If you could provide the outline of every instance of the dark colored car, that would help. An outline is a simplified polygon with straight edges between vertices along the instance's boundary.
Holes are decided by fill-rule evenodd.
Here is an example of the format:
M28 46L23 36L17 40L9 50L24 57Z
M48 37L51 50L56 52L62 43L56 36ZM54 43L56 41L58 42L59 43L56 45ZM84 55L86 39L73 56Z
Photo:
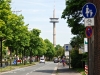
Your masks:
M54 60L54 63L58 63L59 61L58 57L57 59L56 57Z

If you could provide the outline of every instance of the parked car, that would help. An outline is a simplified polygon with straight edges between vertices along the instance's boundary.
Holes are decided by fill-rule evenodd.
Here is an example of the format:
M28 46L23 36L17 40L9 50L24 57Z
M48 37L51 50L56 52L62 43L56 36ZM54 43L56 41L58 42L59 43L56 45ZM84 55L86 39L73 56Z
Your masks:
M58 57L57 59L56 57L53 61L55 62L53 63L58 63L59 61Z

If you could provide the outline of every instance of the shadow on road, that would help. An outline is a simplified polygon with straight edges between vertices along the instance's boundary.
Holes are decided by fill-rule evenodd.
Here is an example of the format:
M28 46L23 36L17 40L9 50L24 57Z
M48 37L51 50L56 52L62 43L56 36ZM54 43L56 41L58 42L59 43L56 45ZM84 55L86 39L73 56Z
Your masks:
M60 73L77 73L75 70L67 68L63 68L56 70Z
M37 70L34 72L40 72L47 73L51 73L55 70Z

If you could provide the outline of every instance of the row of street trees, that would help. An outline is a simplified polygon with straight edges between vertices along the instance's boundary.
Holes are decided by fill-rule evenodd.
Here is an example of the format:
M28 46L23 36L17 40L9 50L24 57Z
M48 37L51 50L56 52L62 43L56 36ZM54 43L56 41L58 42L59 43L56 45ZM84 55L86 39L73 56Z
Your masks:
M33 29L29 31L28 28L28 24L25 24L24 19L25 18L21 15L18 15L14 14L11 10L11 0L0 0L0 38L2 38L3 48L3 55L6 54L6 48L7 46L10 51L10 56L8 57L13 57L14 55L19 56L17 55L21 55L22 59L25 56L31 56L29 57L35 56L39 57L43 55L44 55L50 59L51 59L55 56L60 56L58 55L62 56L64 52L64 50L62 46L58 45L57 46L55 49L53 45L48 39L42 39L40 36L41 30L37 29ZM60 50L62 53L59 54Z

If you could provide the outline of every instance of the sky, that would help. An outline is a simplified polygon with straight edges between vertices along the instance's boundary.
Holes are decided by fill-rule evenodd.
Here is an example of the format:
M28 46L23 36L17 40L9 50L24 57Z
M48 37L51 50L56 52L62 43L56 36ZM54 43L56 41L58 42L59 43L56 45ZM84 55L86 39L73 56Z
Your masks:
M44 39L49 39L53 44L53 25L54 24L50 23L50 19L48 19L53 17L54 4L55 5L55 9L56 17L59 18L59 23L56 23L56 45L59 44L62 46L65 44L69 44L71 39L74 35L72 35L71 30L68 26L69 25L65 22L68 20L61 19L61 17L62 13L66 6L65 5L65 0L12 0L11 7L12 7L12 11L21 11L16 13L16 14L20 15L18 14L22 14L24 16L24 20L25 24L29 24L28 29L29 27L29 30L36 28L40 30L41 30L40 38L41 36Z

